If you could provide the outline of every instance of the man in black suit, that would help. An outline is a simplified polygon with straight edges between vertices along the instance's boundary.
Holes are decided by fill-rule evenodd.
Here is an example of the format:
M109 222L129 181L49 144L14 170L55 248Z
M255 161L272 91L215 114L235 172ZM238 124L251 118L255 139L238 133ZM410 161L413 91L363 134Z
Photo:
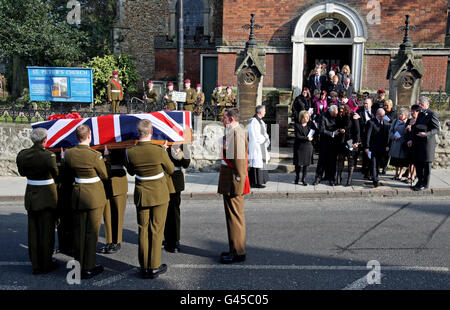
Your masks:
M389 141L389 126L388 121L384 120L385 112L383 108L379 108L376 113L376 118L372 119L367 123L366 132L366 146L365 151L371 161L372 174L374 187L378 187L379 183L379 177L378 179L379 169L383 163L386 152L389 151L388 143Z
M362 152L362 166L361 171L365 179L369 179L371 174L370 171L370 161L367 155L364 151L363 147L367 146L366 139L366 126L371 119L375 117L372 113L371 109L372 107L372 100L370 97L366 97L363 101L363 107L360 108L359 107L354 116L354 119L358 119L359 121L360 134L362 142L358 151L358 156L355 156L355 161L354 166L356 167L357 163L357 159L359 155L359 152Z
M320 118L319 129L320 134L319 159L317 164L315 180L313 185L317 185L322 178L324 171L325 173L325 179L329 180L329 185L334 186L336 172L337 150L336 137L342 130L337 129L336 120L338 113L338 109L336 105L331 105L326 113Z
M351 84L351 79L347 77L343 79L342 89L343 93L345 91L347 95L347 98L350 98L354 90L353 86Z
M422 111L420 113L413 127L408 145L409 147L413 146L414 148L413 159L416 170L418 181L412 188L413 190L418 191L425 189L429 187L430 175L432 162L434 161L435 155L436 140L435 135L439 133L440 129L440 125L438 117L435 112L429 109L429 98L425 96L419 97L419 105Z
M314 93L315 88L316 89L321 90L326 89L326 76L322 75L321 76L321 71L320 69L316 69L315 72L315 74L310 77L309 82L309 88L311 93Z

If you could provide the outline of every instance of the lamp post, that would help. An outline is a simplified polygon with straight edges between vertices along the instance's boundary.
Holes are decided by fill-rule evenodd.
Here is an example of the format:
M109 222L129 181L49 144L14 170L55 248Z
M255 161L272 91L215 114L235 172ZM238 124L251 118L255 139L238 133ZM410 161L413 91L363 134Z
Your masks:
M184 22L183 17L184 13L183 4L184 0L178 0L178 35L177 44L178 66L178 74L177 78L178 82L178 91L183 91L184 69Z

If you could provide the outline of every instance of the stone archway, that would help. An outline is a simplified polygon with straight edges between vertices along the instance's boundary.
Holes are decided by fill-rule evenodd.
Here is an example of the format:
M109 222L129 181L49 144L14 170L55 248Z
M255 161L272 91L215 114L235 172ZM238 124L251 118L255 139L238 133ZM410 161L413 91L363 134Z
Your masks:
M292 87L297 93L302 88L303 82L304 59L305 53L305 45L315 44L316 45L337 45L346 44L352 46L352 57L351 68L355 90L359 91L361 87L362 69L362 65L364 48L364 44L367 38L367 29L362 19L357 12L345 5L338 3L322 3L313 6L304 12L297 22L291 41L293 42L292 67ZM351 35L347 38L332 38L328 39L322 38L313 38L307 37L307 32L311 24L320 18L328 17L329 16L339 19L345 23L349 29Z

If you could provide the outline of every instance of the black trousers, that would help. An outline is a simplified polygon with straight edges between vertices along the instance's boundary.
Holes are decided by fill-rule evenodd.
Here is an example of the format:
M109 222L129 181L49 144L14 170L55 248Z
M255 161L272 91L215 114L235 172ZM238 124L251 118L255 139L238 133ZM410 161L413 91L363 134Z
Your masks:
M326 180L333 181L335 180L336 169L337 155L336 151L333 145L329 150L325 151L322 150L319 154L319 159L317 164L316 173L316 178L321 179L323 178L323 174L325 171L325 175L324 179Z
M167 213L164 232L164 237L166 244L170 245L174 245L176 242L180 241L180 214L181 196L181 192L177 192L175 193L171 193Z
M385 160L385 153L383 152L379 153L372 153L371 156L371 167L373 179L374 183L375 181L379 181L379 176L378 178L380 168L382 168L384 164Z
M418 179L418 185L421 185L428 188L429 187L430 179L430 175L432 163L430 162L425 162L417 161L413 164L415 164L417 177Z

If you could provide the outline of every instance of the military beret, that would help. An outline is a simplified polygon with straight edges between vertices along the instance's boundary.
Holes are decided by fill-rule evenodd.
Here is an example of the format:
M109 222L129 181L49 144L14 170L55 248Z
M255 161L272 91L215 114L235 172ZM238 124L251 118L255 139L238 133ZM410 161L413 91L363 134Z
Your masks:
M187 83L191 83L191 80L189 79L185 79L185 81L183 82Z
M385 93L385 90L384 89L380 89L379 88L378 93Z
M168 86L173 86L173 84L174 83L170 82L169 81Z

